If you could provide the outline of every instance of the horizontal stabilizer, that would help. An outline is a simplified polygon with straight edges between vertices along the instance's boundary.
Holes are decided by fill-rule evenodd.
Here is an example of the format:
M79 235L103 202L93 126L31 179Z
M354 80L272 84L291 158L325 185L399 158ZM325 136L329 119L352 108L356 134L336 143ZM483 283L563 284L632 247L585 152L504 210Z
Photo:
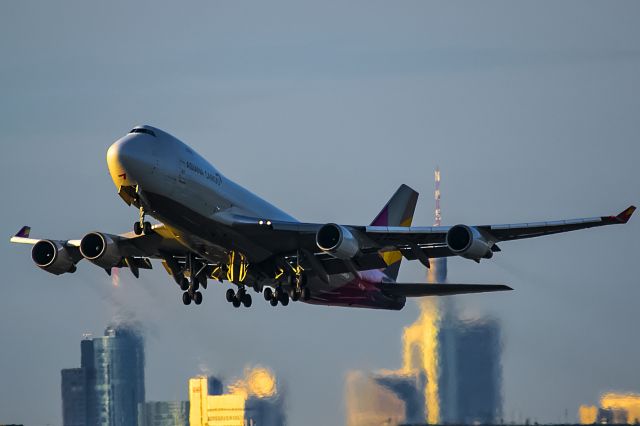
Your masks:
M511 287L499 284L438 284L416 283L397 283L395 284L382 284L381 290L385 293L391 296L419 297L424 296L440 296L460 294L476 293L513 290Z

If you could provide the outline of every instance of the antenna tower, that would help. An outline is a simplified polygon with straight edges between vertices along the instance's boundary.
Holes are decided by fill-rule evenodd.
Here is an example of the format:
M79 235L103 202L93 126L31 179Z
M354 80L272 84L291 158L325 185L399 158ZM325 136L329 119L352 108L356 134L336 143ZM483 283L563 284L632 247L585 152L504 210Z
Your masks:
M435 221L434 226L441 226L441 216L440 199L441 195L440 190L440 184L441 178L440 171L439 167L436 167L435 172L435 194L434 192L435 198Z

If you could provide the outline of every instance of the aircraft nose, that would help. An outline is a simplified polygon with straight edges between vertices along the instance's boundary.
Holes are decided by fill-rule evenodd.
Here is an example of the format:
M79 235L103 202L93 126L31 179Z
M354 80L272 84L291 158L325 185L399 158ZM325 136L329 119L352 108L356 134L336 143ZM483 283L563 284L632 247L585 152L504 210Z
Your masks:
M136 175L138 170L145 162L146 153L147 149L145 141L141 137L128 135L112 144L107 151L107 162L109 171L114 184L119 188L123 186L134 186L138 184Z

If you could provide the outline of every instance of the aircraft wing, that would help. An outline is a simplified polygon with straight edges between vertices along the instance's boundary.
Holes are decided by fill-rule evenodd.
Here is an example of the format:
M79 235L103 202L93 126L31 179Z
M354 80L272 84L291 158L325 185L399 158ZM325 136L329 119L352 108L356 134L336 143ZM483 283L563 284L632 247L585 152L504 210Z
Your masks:
M124 251L127 256L139 256L156 258L161 259L163 253L178 255L184 255L187 251L183 246L175 242L172 233L162 224L158 224L153 226L154 233L147 235L137 235L132 232L116 235L119 248ZM30 238L31 227L27 226L23 226L15 235L10 238L11 243L34 245L43 240L50 240L46 238ZM67 248L79 248L81 239L70 239L68 240L52 240L60 243Z
M424 265L429 265L429 259L456 255L447 244L446 237L451 226L409 227L335 225L351 232L359 241L360 249L357 255L349 259L341 259L319 249L316 243L316 235L325 224L289 222L249 217L222 212L216 215L215 220L233 228L281 256L294 255L301 250L305 269L319 271L323 276L340 273L387 267L382 254L390 252L400 252L402 256L409 260L420 260ZM559 233L594 227L627 223L636 208L632 205L617 215L542 222L469 226L476 230L491 244L491 251L501 251L496 243Z
M500 291L507 291L514 290L509 286L497 284L439 284L417 283L389 283L387 284L382 284L381 290L385 293L391 296L419 297L426 296L442 296L460 294L465 294Z
M114 267L129 267L137 278L139 269L152 269L150 258L165 260L183 256L187 253L187 249L176 241L170 230L162 224L153 225L154 233L147 235L136 235L132 232L116 235L107 235L117 246L118 254L122 257L122 261ZM30 234L31 228L24 225L15 235L11 237L10 242L20 244L35 245L42 241L47 241L58 253L64 252L74 266L83 258L80 250L81 239L60 240L41 238L32 238ZM55 273L67 272L67 270L60 270ZM110 268L104 267L110 274ZM70 270L75 270L75 267L70 267Z

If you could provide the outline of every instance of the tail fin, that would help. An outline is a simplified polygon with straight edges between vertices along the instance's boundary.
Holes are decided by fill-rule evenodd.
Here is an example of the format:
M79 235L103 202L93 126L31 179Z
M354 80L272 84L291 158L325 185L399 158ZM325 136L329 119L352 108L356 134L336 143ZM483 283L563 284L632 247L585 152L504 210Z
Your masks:
M407 185L402 184L372 222L370 226L411 226L412 221L419 194ZM402 257L400 252L397 251L393 252L388 252L384 253L383 258L388 266L382 271L390 278L396 281L398 274Z

